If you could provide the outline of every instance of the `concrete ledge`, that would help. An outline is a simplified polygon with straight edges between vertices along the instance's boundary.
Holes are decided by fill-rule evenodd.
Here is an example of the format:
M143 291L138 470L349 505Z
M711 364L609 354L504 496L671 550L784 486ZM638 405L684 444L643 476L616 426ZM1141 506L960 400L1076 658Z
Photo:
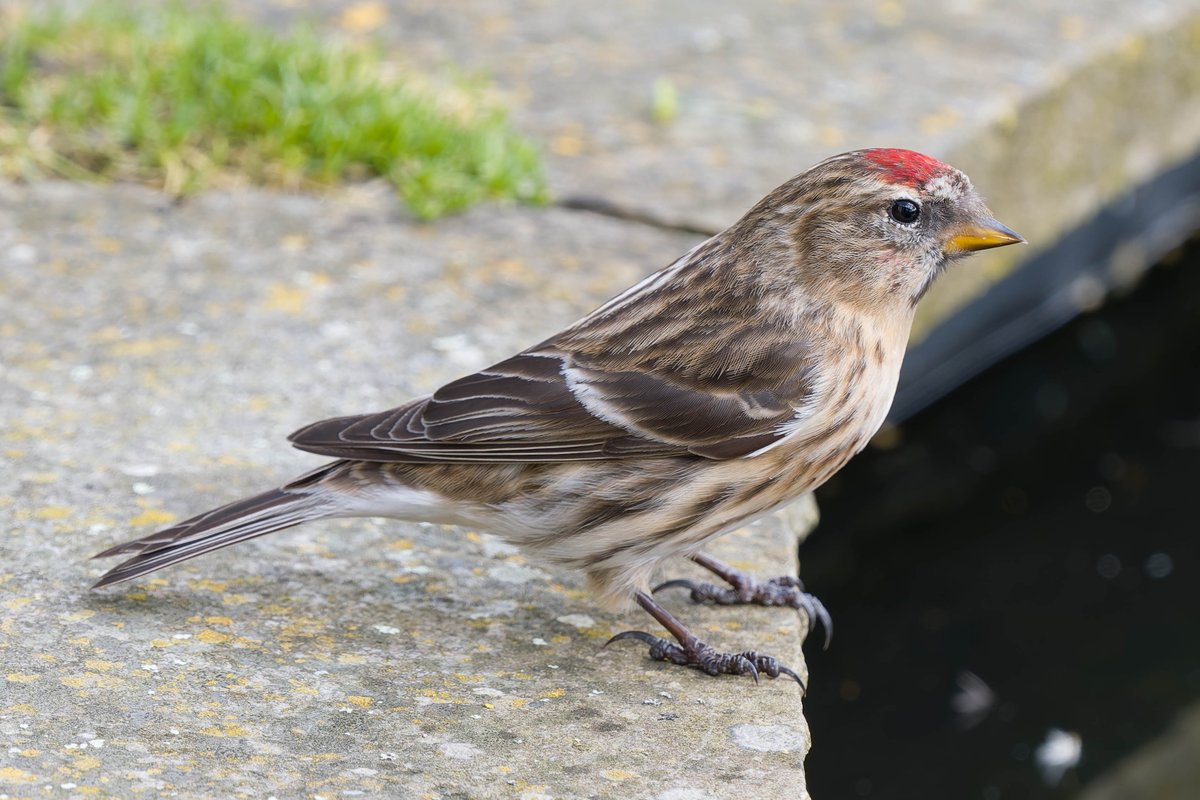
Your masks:
M102 567L85 559L101 547L287 478L317 461L286 446L285 432L316 416L381 407L539 339L652 265L667 263L688 244L680 236L554 210L483 211L429 228L399 223L388 197L344 197L336 204L258 192L212 195L175 209L151 191L49 184L0 188L0 331L3 341L0 501L0 793L12 797L292 797L387 796L716 798L765 792L804 797L803 759L809 747L798 687L786 681L713 678L648 660L643 645L600 646L622 628L655 628L640 612L616 617L597 611L576 576L541 568L490 536L429 526L361 520L316 524L211 555L111 592L86 591ZM792 610L698 608L670 595L667 604L714 645L772 652L803 674L801 620ZM794 569L795 533L812 525L811 509L787 524L775 517L722 542L724 558L761 572Z

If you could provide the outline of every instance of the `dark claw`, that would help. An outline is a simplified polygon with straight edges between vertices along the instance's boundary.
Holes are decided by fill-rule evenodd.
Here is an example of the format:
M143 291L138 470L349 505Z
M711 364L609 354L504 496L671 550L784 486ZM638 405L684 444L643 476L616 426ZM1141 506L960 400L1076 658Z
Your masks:
M602 647L602 649L619 640L631 639L635 639L649 645L653 645L663 640L644 631L631 630L618 633L610 638Z
M816 618L820 623L825 631L825 635L823 649L828 650L831 642L833 631L833 625L831 616L825 606L814 596L810 594L805 595L811 602L813 609L816 613ZM809 612L810 623L814 618L813 613Z
M737 664L744 670L740 674L745 674L748 672L753 678L756 685L759 683L759 671L753 662L742 655L737 656Z
M642 642L650 646L650 656L656 660L664 660L681 665L692 666L688 653L681 647L674 643L643 631L625 631L615 635L606 642L605 646L619 640L632 639Z
M802 692L806 692L806 687L804 682L796 672L785 666L779 664L779 670L781 674L786 674L795 680L801 688Z
M752 651L747 651L741 655L748 660L760 670L772 678L778 678L781 674L791 677L801 687L802 692L806 692L806 685L796 672L784 665L780 664L774 657Z
M691 580L681 579L675 579L658 584L652 589L650 593L655 594L662 590L670 588L685 588L693 591L699 588L697 584Z

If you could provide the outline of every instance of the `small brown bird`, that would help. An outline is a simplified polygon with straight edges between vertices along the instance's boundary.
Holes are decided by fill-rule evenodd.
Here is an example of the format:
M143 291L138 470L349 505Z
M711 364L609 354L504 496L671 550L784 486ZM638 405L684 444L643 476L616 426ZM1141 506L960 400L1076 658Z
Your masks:
M861 449L881 425L891 404L916 304L949 261L970 252L1024 241L994 219L964 174L934 159L905 149L870 149L830 157L776 189L733 225L540 344L389 411L320 421L291 434L295 447L339 459L273 490L221 507L96 556L131 556L100 579L96 587L117 583L246 539L326 517L378 516L461 525L489 531L552 563L582 569L601 600L613 607L636 601L676 639L674 643L637 630L617 635L649 643L651 656L715 674L797 675L765 653L722 653L701 641L650 597L654 570L671 557L688 556L726 581L728 588L680 581L697 601L791 605L830 626L824 607L789 576L762 583L700 552L706 542L815 490Z

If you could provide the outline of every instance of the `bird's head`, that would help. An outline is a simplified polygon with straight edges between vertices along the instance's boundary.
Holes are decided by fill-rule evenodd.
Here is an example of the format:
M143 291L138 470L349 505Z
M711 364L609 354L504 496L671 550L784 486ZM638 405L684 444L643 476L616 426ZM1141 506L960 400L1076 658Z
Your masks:
M747 215L761 242L770 237L793 253L804 285L849 301L874 306L915 306L947 263L975 251L1022 242L1023 238L996 220L964 174L953 167L914 151L882 148L849 152L823 161L777 189Z

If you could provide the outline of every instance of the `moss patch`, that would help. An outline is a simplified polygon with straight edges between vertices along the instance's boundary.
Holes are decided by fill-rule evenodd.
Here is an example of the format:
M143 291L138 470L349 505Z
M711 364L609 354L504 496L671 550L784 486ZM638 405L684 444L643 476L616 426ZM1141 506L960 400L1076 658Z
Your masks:
M541 200L545 193L537 150L514 130L478 84L433 85L417 76L401 73L375 49L331 45L302 30L280 35L234 18L216 6L191 10L175 4L131 11L103 1L76 13L25 14L9 10L0 21L0 174L27 179L48 173L71 178L109 178L152 182L173 193L184 194L214 183L243 179L270 185L301 186L381 176L390 181L415 213L428 219L486 199Z

